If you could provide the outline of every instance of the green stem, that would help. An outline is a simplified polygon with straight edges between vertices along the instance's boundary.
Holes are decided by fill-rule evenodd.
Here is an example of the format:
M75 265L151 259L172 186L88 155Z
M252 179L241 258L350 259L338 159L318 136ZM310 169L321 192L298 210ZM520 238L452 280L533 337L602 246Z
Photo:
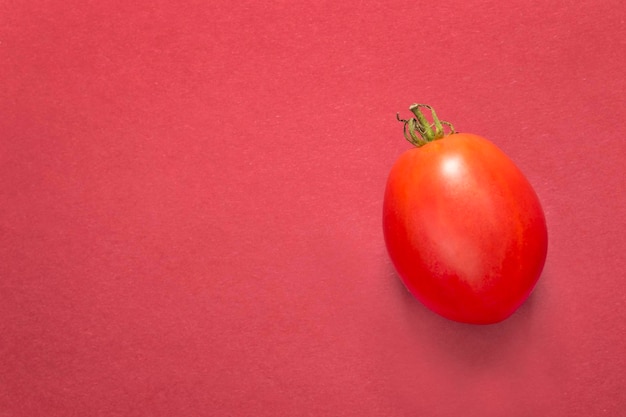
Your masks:
M440 120L431 106L424 104L412 104L409 108L416 117L408 120L400 119L398 114L397 119L404 123L404 134L406 139L417 147L420 147L428 143L446 136L443 125L449 126L450 134L456 133L452 125L448 122ZM421 110L422 108L429 109L433 123L431 124Z

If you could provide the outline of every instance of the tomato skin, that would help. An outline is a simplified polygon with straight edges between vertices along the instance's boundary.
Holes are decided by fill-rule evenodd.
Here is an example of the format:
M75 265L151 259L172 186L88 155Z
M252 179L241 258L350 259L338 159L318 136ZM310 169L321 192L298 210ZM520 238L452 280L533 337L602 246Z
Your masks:
M472 134L456 133L407 151L401 155L391 169L386 186L383 207L383 232L389 255L400 277L410 292L430 309L446 318L464 323L485 324L497 323L509 317L528 297L540 276L546 259L548 238L545 217L537 195L524 175L502 151L484 138Z

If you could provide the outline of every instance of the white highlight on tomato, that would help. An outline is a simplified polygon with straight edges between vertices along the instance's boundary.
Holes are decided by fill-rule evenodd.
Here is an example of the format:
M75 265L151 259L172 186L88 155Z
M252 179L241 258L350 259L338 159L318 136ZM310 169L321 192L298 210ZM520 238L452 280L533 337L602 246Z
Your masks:
M452 177L456 177L461 174L462 166L462 162L459 157L448 157L443 161L442 166L443 173L447 176Z

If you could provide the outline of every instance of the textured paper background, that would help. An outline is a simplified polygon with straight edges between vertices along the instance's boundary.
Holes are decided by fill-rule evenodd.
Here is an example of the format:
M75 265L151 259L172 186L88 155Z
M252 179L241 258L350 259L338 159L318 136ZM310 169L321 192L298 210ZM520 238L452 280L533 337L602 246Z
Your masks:
M625 224L626 10L620 1L275 2L59 1L0 2L0 417L67 416L547 416L619 416L626 404ZM381 200L387 172L397 156L409 146L394 115L415 101L429 103L459 130L481 134L505 150L533 183L546 211L551 242L545 271L532 297L512 318L496 326L478 327L449 322L429 312L403 290L388 261L381 234Z

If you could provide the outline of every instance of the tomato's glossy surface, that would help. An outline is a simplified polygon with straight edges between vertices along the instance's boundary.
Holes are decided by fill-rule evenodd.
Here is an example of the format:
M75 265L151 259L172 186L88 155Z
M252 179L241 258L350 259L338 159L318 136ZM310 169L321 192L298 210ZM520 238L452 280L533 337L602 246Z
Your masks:
M392 168L386 186L383 208L383 227L385 240L390 257L399 275L408 289L428 308L449 319L467 323L486 324L499 322L510 316L527 298L535 285L543 268L547 251L547 230L544 214L537 196L527 179L508 157L492 143L476 135L456 133L409 150L400 156Z

